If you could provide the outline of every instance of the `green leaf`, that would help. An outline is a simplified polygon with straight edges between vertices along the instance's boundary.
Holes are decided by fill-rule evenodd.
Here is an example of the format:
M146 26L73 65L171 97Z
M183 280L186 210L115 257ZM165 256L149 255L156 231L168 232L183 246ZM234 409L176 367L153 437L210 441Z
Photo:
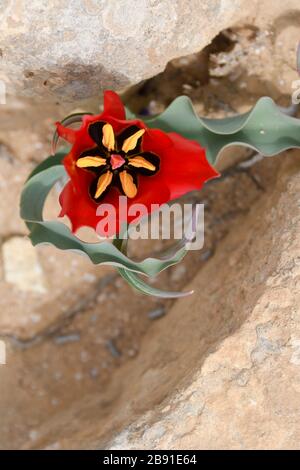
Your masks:
M94 264L107 264L126 269L150 276L154 276L168 267L177 263L182 259L186 252L185 244L176 244L166 255L159 258L154 258L150 257L138 262L132 260L125 255L113 244L105 241L98 243L85 243L72 234L69 228L61 222L43 220L43 209L46 198L54 184L60 179L66 175L64 166L56 164L63 158L63 154L56 158L50 157L37 168L32 176L27 182L24 187L21 198L21 216L25 221L30 231L30 238L33 244L49 243L63 250L73 250L88 256Z
M167 132L176 132L189 139L198 141L206 150L208 159L213 165L223 149L231 145L240 145L252 148L266 156L271 156L290 148L300 148L300 121L288 115L269 98L261 98L249 112L223 119L212 119L197 117L189 97L183 96L178 98L160 115L149 118L139 118L144 120L149 127L162 129ZM139 274L153 276L165 269L179 262L187 252L187 240L183 240L159 258L148 258L137 263L126 256L126 242L116 239L113 244L106 242L92 244L84 243L72 234L70 230L64 224L54 221L44 221L42 215L45 200L52 186L60 179L65 176L65 171L61 163L68 150L63 150L43 162L33 171L24 187L21 202L21 215L26 222L31 232L30 237L34 245L41 243L49 243L63 250L73 250L89 257L94 264L109 264L117 267L122 277L139 292L160 297L180 297L191 293L164 292L148 285L140 278ZM69 116L64 122L65 125L81 121L82 114ZM127 110L128 119L137 118L134 114ZM58 135L54 134L53 145L57 145Z
M62 165L63 158L65 157L68 152L68 150L67 149L63 149L58 152L58 153L54 155L49 157L36 166L29 176L27 180L28 181L29 180L35 175L51 167L58 165Z
M182 292L164 291L151 286L143 281L136 273L123 269L119 268L118 271L121 276L136 290L146 295L158 297L167 299L174 298L179 298L191 295L193 291L186 292Z
M74 113L67 116L60 122L60 124L66 127L72 124L76 123L80 123L85 115L92 115L92 113L86 112L81 112L79 113ZM57 130L55 130L52 140L52 153L54 154L56 153L56 149L59 138L59 136Z
M197 116L190 99L184 95L174 100L164 112L155 117L143 119L149 127L158 128L167 132L175 132L189 139L198 141L206 150L208 160L214 165L221 151L221 150L231 145L240 145L252 148L266 156L272 156L290 148L300 148L300 120L287 115L275 104L271 98L265 97L261 98L249 112L243 114L221 119L210 119Z
M194 291L184 292L164 291L156 288L146 283L135 273L131 271L121 268L119 268L118 271L121 276L132 287L139 292L146 295L153 296L166 299L175 298L179 298L191 295ZM127 254L127 240L123 240L117 237L114 241L114 245L119 248L122 253ZM186 241L182 240L179 244L185 246ZM165 256L167 253L166 249Z

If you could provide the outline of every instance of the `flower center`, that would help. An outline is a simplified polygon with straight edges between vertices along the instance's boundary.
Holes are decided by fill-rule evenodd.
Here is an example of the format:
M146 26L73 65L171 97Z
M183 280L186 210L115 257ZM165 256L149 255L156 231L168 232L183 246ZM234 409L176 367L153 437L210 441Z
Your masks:
M121 155L117 154L111 154L110 159L110 163L113 170L114 170L121 167L125 162L125 160Z
M92 182L89 190L92 198L98 202L102 196L104 196L111 185L115 187L129 198L134 198L138 190L138 173L144 176L153 176L159 169L160 160L157 155L150 151L144 151L142 147L142 138L146 130L134 125L127 127L117 135L115 136L113 128L111 124L97 121L89 126L89 134L96 146L81 153L76 162L76 167L92 171L96 176Z

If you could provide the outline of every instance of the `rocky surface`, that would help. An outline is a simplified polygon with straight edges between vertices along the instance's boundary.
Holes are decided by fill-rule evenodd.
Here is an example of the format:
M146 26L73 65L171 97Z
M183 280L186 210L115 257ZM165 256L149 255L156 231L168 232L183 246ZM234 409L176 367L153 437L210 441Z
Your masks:
M138 356L128 363L124 363L104 390L85 395L80 400L56 414L37 430L35 442L28 442L25 447L73 448L146 449L195 449L298 448L300 428L298 420L300 403L299 374L300 313L299 292L300 273L299 268L299 184L300 156L298 151L288 155L282 155L274 185L252 206L250 213L237 219L230 234L219 245L215 254L187 287L195 290L194 296L176 302L170 311L150 328L144 339Z
M41 425L63 413L85 396L94 401L108 393L107 406L98 408L100 413L115 404L120 390L120 386L112 393L109 385L116 371L132 361L139 353L144 336L153 323L168 313L172 303L134 294L130 288L110 270L93 268L84 259L43 246L37 248L35 257L25 256L23 265L18 265L16 253L10 250L12 245L23 240L26 249L32 250L24 238L7 235L1 249L8 252L16 272L14 278L8 279L7 264L2 264L0 326L0 338L7 343L8 366L0 369L0 407L3 425L0 434L0 446L6 448L12 445L17 448L33 435L35 439L31 442L33 446L37 445L38 437L42 435ZM230 170L214 184L208 185L200 195L206 206L206 241L203 251L190 253L181 264L165 272L155 280L155 285L168 289L184 289L185 284L212 259L220 241L225 237L238 220L242 221L254 203L264 195L264 188L272 187L277 178L281 160L266 159L245 171L238 167ZM42 277L46 292L38 293L28 290L28 286L16 282L29 270L33 272L37 262L42 269ZM151 246L139 246L141 253L151 252ZM88 404L88 417L95 413ZM138 254L135 246L134 255Z
M245 0L211 0L207 1L191 0L121 0L103 1L87 0L57 1L33 0L28 7L25 1L3 0L1 6L0 55L1 71L0 76L7 88L8 93L41 96L54 102L78 101L96 96L102 88L120 89L150 77L162 71L171 59L197 52L207 45L220 31L238 24L248 24L252 30L259 29L263 36L268 29L276 29L280 32L271 42L274 48L286 57L289 67L294 68L294 50L286 50L286 41L295 31L299 33L299 6L297 0L274 0L270 9L269 0L249 2ZM270 59L275 54L265 54L264 44L260 51L272 67L276 68L280 80L284 80L278 68L282 62ZM244 53L237 48L234 54ZM261 67L266 70L264 60ZM262 78L270 80L269 76Z
M28 94L48 96L53 94L56 99L68 100L76 100L95 96L99 91L99 86L103 88L119 88L130 85L156 74L162 70L170 59L197 51L207 44L220 30L228 27L238 13L245 1L226 2L218 0L201 2L194 0L187 2L183 0L168 0L160 1L142 0L102 1L88 0L58 1L49 2L37 0L31 2L30 7L22 1L4 0L1 13L1 31L0 35L2 70L3 80L15 90L25 90ZM33 23L38 23L39 28L32 28Z
M276 158L251 160L244 165L229 166L252 155L235 147L225 152L217 164L224 176L186 199L205 203L205 246L202 252L190 252L183 263L165 272L152 282L157 286L168 289L196 289L193 297L174 303L141 296L135 293L108 267L99 269L92 266L85 259L44 246L33 249L26 238L26 228L18 216L18 205L21 188L33 166L48 155L54 122L76 106L82 98L94 98L101 87L121 88L162 71L169 59L193 53L170 62L163 73L126 91L124 101L136 111L159 112L182 92L192 97L197 112L207 116L223 117L248 110L260 96L267 94L283 105L289 105L293 79L297 78L295 55L300 29L298 0L268 2L220 1L113 1L31 2L30 8L22 1L4 1L1 12L0 50L1 76L10 94L4 107L0 88L0 340L5 342L7 365L0 365L0 448L203 448L296 448L299 441L299 271L299 152L288 152ZM138 256L161 250L163 243L131 244L131 255ZM46 217L57 216L58 186L47 201ZM32 19L38 17L40 27L33 34ZM34 99L20 98L20 94L31 94ZM135 8L136 15L128 15L129 8Z
M20 291L31 292L35 292L43 295L46 291L43 272L38 260L37 252L32 245L29 240L23 237L19 237L15 236L10 238L3 243L2 250L3 260L4 278L6 282L15 285Z
M108 444L108 448L125 449L298 449L300 434L299 412L300 408L300 339L300 236L299 197L300 175L294 173L296 167L286 166L271 197L253 206L251 214L238 234L234 232L219 249L215 258L190 285L196 292L195 298L180 301L172 310L145 344L143 353L152 373L134 370L132 377L136 384L135 403L128 411L128 415L144 401L146 388L156 393L155 384L160 383L168 397L126 428ZM168 330L168 341L162 354L158 347ZM216 274L217 266L227 266L223 273ZM285 191L280 195L276 190L285 186ZM176 374L176 384L173 378Z

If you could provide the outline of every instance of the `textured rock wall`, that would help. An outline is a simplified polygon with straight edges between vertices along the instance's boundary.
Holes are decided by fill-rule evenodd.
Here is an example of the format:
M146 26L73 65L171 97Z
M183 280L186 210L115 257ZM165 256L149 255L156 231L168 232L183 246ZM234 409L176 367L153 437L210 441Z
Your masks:
M23 0L2 0L0 40L1 54L1 74L12 93L48 97L62 101L88 98L99 93L99 88L121 88L135 83L158 73L163 70L167 62L175 57L189 54L199 50L211 41L216 34L243 16L245 11L243 7L247 4L247 14L255 11L255 1L252 6L244 0L227 1L223 0L165 0L161 1L153 0L54 0L50 2L43 0L34 0L29 3Z
M196 292L195 296L178 302L147 340L142 353L144 357L143 367L132 368L130 378L133 384L131 391L135 398L133 405L128 405L127 413L134 415L145 400L151 401L147 394L165 399L123 430L107 447L115 449L272 449L299 449L300 431L299 415L300 409L300 219L299 211L300 162L298 153L294 162L286 162L271 196L254 205L250 216L237 234L233 232L219 248L215 257L190 285Z
M222 30L240 23L261 27L262 31L275 21L283 36L278 39L276 46L281 49L290 66L294 67L294 52L285 47L284 36L292 34L295 29L299 31L299 5L297 0L288 0L284 3L278 0L272 1L272 9L268 8L269 0L249 2L245 0L212 0L208 1L192 0L120 0L102 1L90 0L54 1L36 0L29 3L23 0L2 0L0 16L1 20L0 35L0 77L6 85L8 92L18 95L23 94L42 97L54 101L77 101L97 95L100 89L107 88L119 89L138 82L162 71L169 60L199 51L205 46ZM284 31L288 24L288 32Z
M300 436L299 414L300 402L299 373L300 313L299 285L300 281L299 260L300 237L299 194L300 152L280 155L274 184L253 204L250 214L239 217L228 237L219 243L215 254L187 287L195 290L194 296L176 302L167 315L151 327L145 337L138 356L115 372L111 382L104 390L82 395L81 399L55 414L37 429L34 440L27 443L26 447L138 449L195 449L298 448Z
M276 87L285 92L295 77L295 56L296 44L291 44L291 38L300 33L299 0L273 0L271 9L269 0L254 1L242 0L112 0L108 2L103 0L54 0L50 2L43 0L34 0L29 3L24 0L2 0L0 15L0 102L4 102L3 89L9 103L15 97L31 96L37 98L32 104L40 111L40 116L46 116L48 110L43 107L46 101L56 106L60 104L65 112L88 102L89 108L94 109L92 100L106 88L120 90L163 71L169 60L197 52L210 43L219 32L227 28L246 25L253 31L260 30L260 37L255 52L260 60L250 74L261 77L262 83L268 84L270 94ZM237 46L232 57L243 67L242 55L247 66L248 55L243 48Z

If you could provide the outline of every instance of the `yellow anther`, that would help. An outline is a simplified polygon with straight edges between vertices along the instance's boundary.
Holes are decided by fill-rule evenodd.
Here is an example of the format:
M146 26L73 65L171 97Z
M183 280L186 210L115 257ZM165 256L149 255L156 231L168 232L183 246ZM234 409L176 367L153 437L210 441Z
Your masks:
M151 171L153 171L157 168L154 165L141 156L136 156L134 157L133 157L128 160L128 164L134 167L139 168L143 168L147 169Z
M136 196L137 192L137 187L134 182L132 176L124 170L120 174L120 179L123 190L125 194L128 198L133 198Z
M126 139L123 144L122 149L125 153L130 152L128 151L134 150L137 144L139 138L145 133L145 129L141 129L135 133L131 136Z
M106 159L104 158L99 157L95 156L87 156L85 157L79 158L76 163L76 166L80 168L97 167L98 167L102 166L106 164Z
M112 127L110 124L106 123L103 127L102 129L103 135L102 142L105 147L110 151L114 150L115 145L115 141L114 132Z
M112 172L109 171L99 177L97 184L97 189L95 195L96 200L99 196L100 197L110 184L112 180L113 176Z

